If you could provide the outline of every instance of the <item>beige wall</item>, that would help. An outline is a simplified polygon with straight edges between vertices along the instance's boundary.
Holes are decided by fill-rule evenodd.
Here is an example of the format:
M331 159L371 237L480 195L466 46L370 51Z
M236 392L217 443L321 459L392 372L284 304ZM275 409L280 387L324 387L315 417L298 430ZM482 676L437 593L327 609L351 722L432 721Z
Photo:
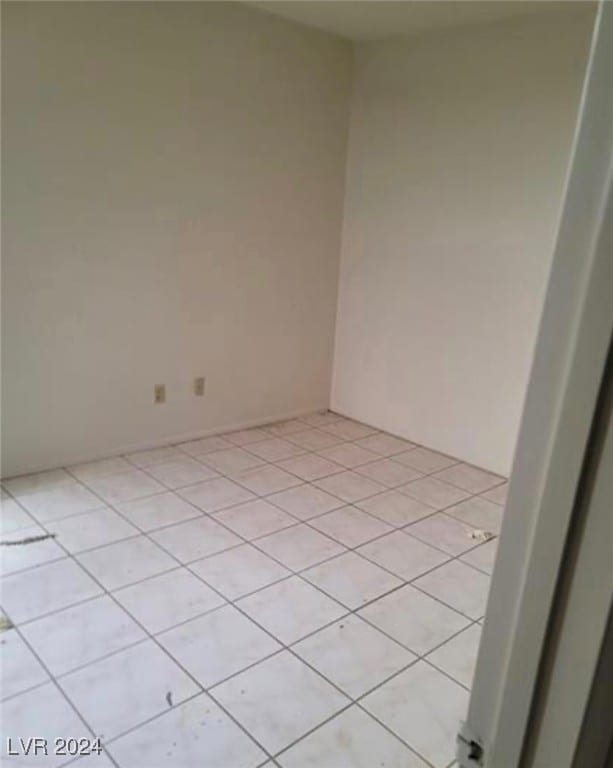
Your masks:
M333 409L501 473L509 472L551 258L593 18L589 8L425 35L400 41L358 44L351 123L332 398Z
M351 45L337 38L231 3L3 3L2 474L6 476L303 412L329 404L341 226L343 239L331 405L339 411L502 473L510 465L551 256L592 21L591 9L438 32L393 41L357 44L348 171L345 167L352 60ZM190 383L195 375L207 376L205 399L194 398ZM151 388L166 383L168 403L154 407Z
M351 46L335 38L234 4L196 3L3 3L3 245L2 316L3 476L49 467L225 427L262 421L328 405L336 302L351 70ZM205 399L194 398L189 387L195 375L207 376ZM166 383L168 404L152 406L152 390L155 383Z

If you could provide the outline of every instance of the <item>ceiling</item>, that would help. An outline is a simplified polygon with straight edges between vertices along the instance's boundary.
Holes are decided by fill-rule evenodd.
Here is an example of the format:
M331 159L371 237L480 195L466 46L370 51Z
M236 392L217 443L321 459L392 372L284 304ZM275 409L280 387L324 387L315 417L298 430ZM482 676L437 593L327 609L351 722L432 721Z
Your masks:
M553 0L343 0L277 0L269 1L249 0L249 4L265 11L354 40L371 40L414 33L437 28L500 20L528 14L565 10L592 4L583 0L564 0L560 2Z

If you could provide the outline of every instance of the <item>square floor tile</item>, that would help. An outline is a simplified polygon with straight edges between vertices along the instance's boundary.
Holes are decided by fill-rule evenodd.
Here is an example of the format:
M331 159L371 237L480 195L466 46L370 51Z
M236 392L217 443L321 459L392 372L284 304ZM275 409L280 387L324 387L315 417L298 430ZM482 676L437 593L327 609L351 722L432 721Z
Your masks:
M276 466L268 465L243 471L234 475L234 479L240 484L260 496L265 496L301 484L301 480Z
M143 536L140 536L83 553L77 556L77 560L82 564L84 568L108 590L113 590L141 580L176 567L176 561L156 545Z
M212 436L204 438L181 443L177 447L184 452L192 456L200 456L212 452L232 447L232 443L227 441L225 436Z
M67 558L2 578L2 606L14 623L20 623L55 611L99 594L103 591L90 576L76 563L71 559Z
M108 596L103 596L58 612L25 625L22 630L25 637L53 675L60 676L76 668L90 663L102 657L145 639L147 635L134 621L131 617Z
M346 609L297 577L293 577L277 583L238 601L236 605L261 626L285 644L290 644L342 616L347 613Z
M417 587L455 609L474 619L481 619L485 612L490 583L489 577L473 568L458 561L453 561L446 564L415 581Z
M3 498L0 502L0 533L6 534L22 528L27 528L35 525L35 521L15 500L8 498Z
M499 505L485 499L477 497L474 497L467 500L447 509L446 513L462 521L473 528L485 531L494 534L499 534L502 526L503 512L503 508Z
M349 700L289 652L282 652L223 683L212 690L213 696L261 744L271 753L276 753L347 705Z
M261 442L252 443L247 446L247 451L262 460L274 462L304 453L304 449L288 441L281 438L273 438L269 437Z
M70 552L74 553L100 546L140 534L139 530L130 524L113 510L107 508L76 515L48 524L49 530L55 534L58 542Z
M481 494L483 498L503 506L506 504L508 495L508 489L509 485L507 481L503 483L490 489L491 490L486 491Z
M315 451L341 443L342 439L318 429L308 429L304 431L287 436L287 440L306 450Z
M36 493L20 496L20 502L35 519L43 524L72 515L104 507L105 503L89 490L79 483L72 483Z
M401 531L396 531L360 547L356 552L405 580L410 580L447 561L449 557L440 551L407 535Z
M143 471L134 469L130 471L108 476L92 478L86 482L92 490L110 504L114 504L152 495L166 490L163 486Z
M425 477L411 482L404 486L401 486L398 490L403 493L436 509L443 509L459 502L469 497L470 494L454 486L433 477Z
M226 478L218 478L194 485L181 490L180 495L200 509L206 512L214 512L255 498L254 494Z
M387 768L427 768L426 764L413 752L360 708L353 706L326 723L280 755L276 760L282 768L373 768L373 766L383 766Z
M354 503L366 498L372 496L385 490L384 486L360 475L352 471L345 471L316 481L315 483L319 488L336 496L348 503Z
M309 484L304 484L269 496L267 500L300 520L306 520L345 505L341 500Z
M460 463L441 472L437 473L436 477L474 494L483 492L503 482L504 478L464 463Z
M472 625L429 654L427 660L435 666L452 677L458 682L470 689L476 665L482 629L479 625Z
M416 660L416 656L358 617L349 616L317 632L293 646L293 650L308 663L320 672L351 698L357 698L381 683L389 677Z
M2 656L2 663L0 667L0 699L4 699L32 688L48 681L49 677L37 658L19 635L15 629L11 629L0 634L0 648ZM24 734L6 734L17 736Z
M409 585L406 585L360 610L358 614L419 655L423 655L451 637L470 623L468 619Z
M381 456L386 457L401 453L413 447L413 443L395 436L383 433L379 433L357 440L355 444Z
M304 571L302 575L309 581L327 594L352 610L360 607L365 604L402 585L402 581L373 563L351 552L348 552Z
M461 722L466 716L468 701L468 692L456 683L421 660L364 698L363 706L387 726L436 768L446 768L455 756L457 733Z
M401 527L432 514L435 510L431 507L394 490L381 493L356 503L358 507L364 510L395 527Z
M259 428L251 428L224 434L223 438L233 444L239 446L243 446L270 438L270 434Z
M131 615L152 634L155 634L221 606L225 603L224 599L185 568L180 568L146 580L115 592L114 596Z
M2 742L0 747L1 761L3 765L30 765L45 768L55 768L66 763L67 757L50 754L46 757L42 755L20 758L18 763L8 757L8 737L12 737L13 745L17 742L20 736L26 738L30 735L46 739L48 744L54 744L59 734L71 735L76 738L91 738L90 732L58 689L55 684L51 682L5 701L2 705Z
M167 710L170 702L176 705L199 692L199 687L153 641L147 640L60 678L61 687L95 733L106 741Z
M189 457L183 457L166 462L154 465L148 468L148 473L154 477L165 486L170 489L175 489L190 485L217 477L218 473L209 467Z
M342 444L320 450L319 455L341 465L346 468L351 469L378 459L378 454L372 452L353 443L342 443Z
M458 460L441 453L424 448L418 447L399 454L395 458L396 461L401 463L418 471L426 474L438 471L458 463Z
M475 548L464 554L461 558L462 561L490 575L493 573L494 565L498 547L498 539L492 539L486 543Z
M299 571L343 552L345 548L337 542L305 525L301 524L257 540L256 546L287 567L295 571Z
M320 427L325 431L349 441L358 440L379 431L364 424L347 419L342 420Z
M31 527L0 536L0 574L6 575L66 557L66 553L56 542L53 538L43 538L48 535L39 525L32 525Z
M255 768L266 759L266 755L226 714L208 695L203 693L115 741L109 747L109 751L122 768L152 768L163 764L177 768Z
M238 506L230 508L214 514L213 516L218 522L232 530L245 539L254 539L280 530L296 524L297 520L280 509L274 506L263 499L256 499Z
M201 516L201 511L174 493L168 492L145 498L117 505L117 510L134 525L143 531L147 532Z
M183 458L185 454L177 448L172 446L163 447L140 451L129 454L125 457L129 462L139 468L143 469L157 464L164 463L177 459Z
M229 474L238 472L261 465L263 460L237 446L219 451L208 453L203 459L207 466L211 467L215 470L224 474Z
M391 459L380 459L378 460L358 467L356 471L365 476L390 488L396 487L421 477L420 473Z
M279 436L289 435L298 432L303 431L305 427L303 423L297 419L289 419L265 425L263 429L267 432L274 435Z
M234 600L271 584L290 575L290 571L250 545L246 544L220 553L191 564L190 569L229 600Z
M382 521L353 506L346 506L311 520L309 524L348 547L352 548L392 531L394 529Z
M443 551L455 556L460 554L474 547L477 542L472 538L473 528L454 518L450 517L445 513L437 513L408 526L403 530L414 537Z
M241 539L233 533L207 516L195 519L153 532L150 537L182 563L187 563L243 543Z
M69 472L82 482L87 482L93 478L106 476L132 470L133 466L123 458L119 457L115 457L74 465L68 468Z
M32 474L24 475L3 480L3 487L15 497L49 490L64 485L70 485L74 484L74 478L62 469L55 469Z
M222 681L281 649L281 645L231 605L226 606L201 616L161 634L158 639L167 652L204 687L208 688Z
M294 475L306 481L311 481L329 476L343 471L343 467L318 455L319 454L309 453L279 462L279 466Z

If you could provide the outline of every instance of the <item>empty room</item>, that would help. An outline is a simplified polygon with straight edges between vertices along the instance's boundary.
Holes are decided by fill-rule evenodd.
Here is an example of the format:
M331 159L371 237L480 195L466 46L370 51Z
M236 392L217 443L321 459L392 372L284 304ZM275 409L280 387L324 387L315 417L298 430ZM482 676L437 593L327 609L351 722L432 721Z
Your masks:
M498 642L481 638L503 522L506 562L499 564L501 591L524 550L511 529L529 517L530 470L549 431L535 419L539 360L561 361L546 337L548 307L562 301L560 273L577 292L583 283L562 266L562 244L582 144L579 126L590 121L589 72L598 77L598 4L590 2L147 2L2 2L2 502L0 548L2 765L138 768L385 768L516 767L517 761L484 762L485 736L462 736L478 657L484 682ZM502 598L487 610L504 613Z

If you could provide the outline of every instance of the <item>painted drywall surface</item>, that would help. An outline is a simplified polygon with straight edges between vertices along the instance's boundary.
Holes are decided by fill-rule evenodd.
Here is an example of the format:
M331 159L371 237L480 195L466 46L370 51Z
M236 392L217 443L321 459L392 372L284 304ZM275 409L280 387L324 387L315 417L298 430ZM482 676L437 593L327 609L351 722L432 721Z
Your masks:
M593 19L591 9L431 34L392 42L358 44L351 123L333 383L331 403L335 410L506 475L510 468L553 249Z
M3 3L3 335L3 476L111 454L117 450L264 420L329 405L352 61L349 43L233 3ZM192 378L206 375L206 396L200 400L191 393ZM166 383L167 404L152 405L153 385Z

